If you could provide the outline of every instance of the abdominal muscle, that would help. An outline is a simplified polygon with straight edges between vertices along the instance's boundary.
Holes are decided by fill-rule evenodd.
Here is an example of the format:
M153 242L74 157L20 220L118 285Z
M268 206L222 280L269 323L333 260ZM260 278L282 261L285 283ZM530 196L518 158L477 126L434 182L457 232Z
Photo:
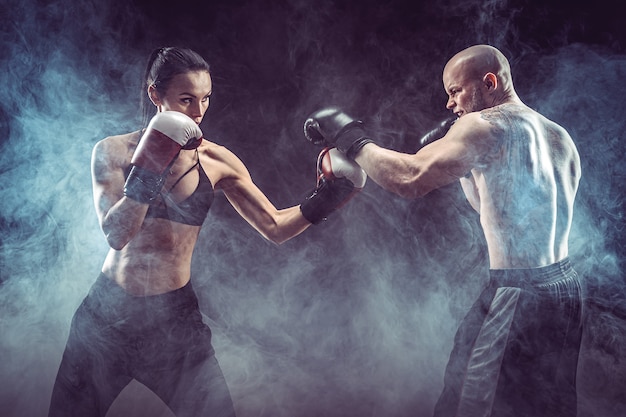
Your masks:
M189 282L191 273L191 258L201 227L172 222L165 219L151 218L144 220L141 231L121 250L110 249L103 265L102 272L129 293L138 296L145 296L162 294L181 288Z

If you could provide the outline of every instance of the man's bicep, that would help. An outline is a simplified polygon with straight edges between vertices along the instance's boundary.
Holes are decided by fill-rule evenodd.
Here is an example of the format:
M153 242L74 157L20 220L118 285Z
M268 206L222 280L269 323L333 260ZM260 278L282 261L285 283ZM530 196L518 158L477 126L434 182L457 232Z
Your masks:
M445 137L433 145L440 145L441 148L437 150L439 155L442 159L442 165L449 172L458 178L465 177L472 169L481 167L490 154L497 150L496 139L490 126L476 117L472 117L469 115L463 118L453 126Z
M465 141L454 138L444 138L421 151L415 156L430 162L425 163L429 168L430 175L433 176L435 181L441 186L465 176L474 168L475 163L478 159L478 155L475 148ZM438 177L440 181L436 181Z

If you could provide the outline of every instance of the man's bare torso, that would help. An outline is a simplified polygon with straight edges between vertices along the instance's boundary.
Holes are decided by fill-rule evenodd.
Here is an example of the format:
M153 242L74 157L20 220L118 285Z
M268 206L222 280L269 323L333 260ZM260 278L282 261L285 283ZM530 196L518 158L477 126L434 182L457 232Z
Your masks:
M572 220L574 198L580 177L580 162L577 150L570 136L563 128L522 104L505 104L482 111L482 118L490 122L494 133L498 136L498 151L484 166L473 168L471 177L461 179L461 184L470 203L479 212L489 251L491 269L530 268L549 265L568 256L568 238Z

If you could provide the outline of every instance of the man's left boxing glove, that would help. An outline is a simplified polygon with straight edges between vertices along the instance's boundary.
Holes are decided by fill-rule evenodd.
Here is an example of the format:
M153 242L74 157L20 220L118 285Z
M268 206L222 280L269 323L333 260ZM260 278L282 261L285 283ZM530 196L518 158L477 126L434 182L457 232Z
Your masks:
M418 141L420 149L429 144L444 137L455 122L459 119L455 116L450 118L443 121L436 127L422 136Z
M301 203L300 208L303 215L310 223L317 224L326 219L333 212L345 204L364 187L367 179L366 173L354 162L346 158L344 154L336 149L327 147L320 152L317 162L317 184L311 195Z
M351 159L354 159L360 150L368 143L373 143L372 139L368 137L363 127L362 121L356 120L337 107L329 107L317 111L311 114L304 124L304 134L307 140L316 145L335 147L345 154Z
M132 166L124 187L124 195L138 202L148 204L155 200L162 188L165 178L164 174L176 159L181 149L194 149L201 143L203 134L198 125L190 118L182 113L174 111L158 112L152 119L139 141L131 160Z

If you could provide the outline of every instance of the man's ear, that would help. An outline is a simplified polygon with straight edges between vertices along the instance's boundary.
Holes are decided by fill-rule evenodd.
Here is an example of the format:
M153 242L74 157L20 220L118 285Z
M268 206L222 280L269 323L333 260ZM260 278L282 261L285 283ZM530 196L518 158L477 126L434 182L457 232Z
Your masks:
M147 90L147 93L150 100L156 107L158 107L162 104L159 98L158 93L155 86L154 85L150 85Z
M487 89L492 90L497 88L498 86L498 80L496 75L490 72L483 77L483 82Z

